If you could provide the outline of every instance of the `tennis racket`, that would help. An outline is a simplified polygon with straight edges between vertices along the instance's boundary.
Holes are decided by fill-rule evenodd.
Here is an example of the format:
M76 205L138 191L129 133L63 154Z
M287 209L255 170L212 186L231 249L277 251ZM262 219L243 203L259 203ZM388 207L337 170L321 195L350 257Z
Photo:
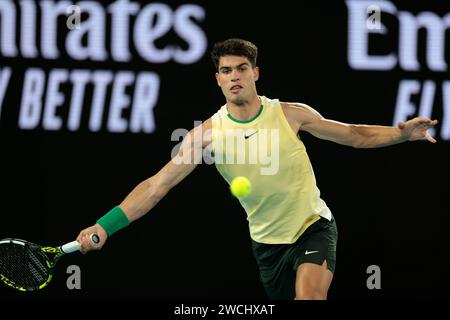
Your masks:
M48 285L52 279L55 271L55 266L57 262L63 255L80 250L80 243L77 241L70 242L58 247L45 247L24 240L11 238L0 239L0 280L11 287L21 291L32 291L42 289ZM90 234L91 243L98 244L100 239L97 234Z

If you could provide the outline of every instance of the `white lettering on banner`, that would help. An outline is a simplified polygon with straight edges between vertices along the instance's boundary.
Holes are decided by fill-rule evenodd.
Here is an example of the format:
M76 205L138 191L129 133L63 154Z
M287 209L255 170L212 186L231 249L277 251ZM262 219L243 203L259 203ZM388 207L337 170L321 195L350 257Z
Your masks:
M122 117L122 111L129 106L130 102L129 96L125 94L126 87L132 84L134 80L134 74L131 72L122 72L116 76L113 85L111 100L111 105L107 124L109 132L125 132L127 128L127 122Z
M45 77L45 73L43 70L35 68L31 68L27 70L25 76L20 109L19 114L19 128L26 129L34 129L38 124L40 120L41 116L42 105L42 101L44 93Z
M20 44L20 49L24 57L28 58L32 58L37 56L38 52L36 44L36 37L35 28L31 28L28 26L36 26L36 7L32 1L20 0L21 19L21 23Z
M112 16L112 23L111 38L115 40L111 42L112 48L111 52L113 60L123 62L130 61L132 57L129 48L129 32L128 28L129 22L129 16L137 13L139 9L139 5L135 3L130 3L126 0L124 1L117 1L109 6L108 9Z
M9 57L15 57L18 53L16 45L16 34L15 30L16 26L16 9L13 3L9 0L5 1L0 1L0 52L2 56Z
M151 133L155 130L153 109L156 104L160 81L158 75L150 72L143 72L136 74L131 71L119 71L115 76L112 72L100 71L54 69L49 73L48 78L47 91L45 85L47 76L42 69L31 68L26 71L21 105L19 113L19 129L36 129L41 125L44 130L61 130L65 128L72 131L78 130L82 124L82 116L83 111L90 115L87 121L89 130L94 132L100 130L104 123L111 132L124 132L128 130L136 133L140 132ZM69 110L63 108L66 97L61 88L63 86L72 86ZM92 101L86 101L85 91L88 86L93 86ZM105 108L106 98L110 85L112 94L109 109ZM131 86L136 79L136 83L133 94L128 94L127 88ZM105 115L105 110L109 110L109 114ZM84 106L87 110L83 110Z
M3 104L3 100L5 96L6 90L8 87L9 82L11 75L11 69L10 67L6 67L2 69L0 69L0 116L1 114Z
M161 63L169 61L173 53L172 47L166 47L162 49L157 48L154 43L157 39L161 37L169 31L171 27L171 10L169 6L161 3L148 6L142 10L136 20L135 27L133 34L136 48L140 55L148 61L155 63ZM147 30L143 33L139 33L139 30Z
M90 79L90 73L85 70L75 70L70 74L70 79L73 84L73 91L71 103L69 109L69 114L67 126L70 131L75 131L79 129L81 118L82 113L83 99L85 95L85 90L86 86Z
M415 14L405 11L399 11L395 5L389 1L373 0L347 0L348 16L348 49L347 56L350 67L355 70L392 70L397 67L405 71L419 72L424 69L418 58L419 52L426 52L424 61L430 73L445 72L449 69L446 60L446 33L450 28L450 12L441 17L435 13L426 11ZM440 135L443 140L450 140L450 104L449 81L445 81L441 84L434 80L417 80L401 80L398 89L393 120L393 125L397 125L401 121L405 121L415 116L434 118L433 110L442 107L442 120L440 120ZM388 29L380 20L380 28L367 28L367 8L371 6L379 7L381 11L397 17L398 21L398 48L393 48L389 54L369 54L370 34L377 33L384 35L388 34ZM422 51L418 45L419 29L426 29L426 48ZM437 88L442 88L442 101L436 101ZM411 99L415 95L420 97L417 107ZM429 130L430 135L435 137L438 127Z
M198 21L203 21L205 17L205 12L201 7L194 5L183 5L176 11L175 16L174 30L181 38L189 44L189 49L184 51L179 47L175 49L174 56L174 61L184 64L189 64L196 61L202 57L207 48L207 40L205 34L196 24L192 23L191 18L194 17Z
M61 129L62 125L62 119L57 116L56 112L57 108L63 104L65 99L64 95L59 91L59 88L62 83L66 82L69 76L67 70L61 69L55 69L50 73L48 82L47 87L46 98L44 107L43 128L50 130L57 130Z
M160 82L159 78L156 74L149 72L142 72L138 74L135 88L135 92L131 111L130 130L132 132L153 132L155 128L154 114L151 112L153 108L157 103L158 94L156 94L159 90Z
M21 56L29 58L37 58L40 52L43 58L56 60L61 57L60 49L64 49L70 58L77 60L90 59L94 61L105 61L109 58L121 62L131 61L129 34L133 33L133 43L138 54L147 61L153 63L163 63L172 60L178 63L189 64L196 62L203 56L207 48L207 39L205 33L197 24L205 19L205 9L195 4L184 4L174 10L165 3L150 3L141 7L139 3L126 0L117 0L105 8L102 1L82 1L77 3L82 13L87 13L87 18L81 20L79 27L68 30L65 24L58 23L58 17L68 17L67 9L73 5L73 1L40 1L38 7L35 1L20 1L20 11L11 0L1 0L0 5L0 56L11 57ZM183 50L178 44L168 44L163 48L158 48L155 43L159 39L168 34L172 30L187 44L187 49ZM58 48L58 37L61 33L65 35L65 47ZM110 36L111 48L109 53L106 48L106 36ZM16 36L20 33L20 50L17 49ZM37 37L36 32L41 30L39 47L36 42ZM20 30L16 31L16 18L20 20L19 26ZM107 24L107 14L111 15L111 23ZM41 24L39 29L36 24L39 20ZM82 39L87 39L87 44L83 43ZM109 25L111 30L105 30ZM129 18L135 15L135 19Z
M418 116L431 118L432 116L433 105L437 102L435 101L436 91L436 82L429 80L425 81L421 87L421 81L415 80L401 80L398 91L397 102L394 116L393 125L397 125L401 121L405 121L409 118L417 114ZM443 140L450 140L450 81L444 81L442 85L442 109L443 118L441 122L441 128L440 135ZM418 95L421 94L420 99L419 106L414 105L411 99L414 95ZM429 132L431 136L435 136L435 128L430 128Z
M41 45L40 45L42 56L47 59L57 59L60 57L60 53L58 49L57 42L58 25L57 22L58 16L62 15L66 15L66 10L72 3L68 1L60 1L56 2L44 1L40 2L42 16L41 23ZM30 27L35 28L35 26L27 26ZM76 29L71 31L73 32L77 31Z
M80 23L78 28L75 29L68 33L66 40L66 45L67 53L73 58L77 60L84 60L89 58L96 61L102 61L107 59L107 54L105 40L105 25L106 23L103 8L100 4L93 2L83 2L80 8L89 14L89 18ZM82 42L83 38L87 38L87 45L85 48Z
M89 122L89 129L94 132L98 132L101 128L105 102L107 93L107 88L109 84L113 81L113 73L110 71L97 71L92 75L92 80L94 84L94 89L92 105Z
M423 12L415 16L407 12L399 12L399 19L400 24L399 35L399 62L402 69L410 71L420 71L420 64L418 60L418 33L420 28L424 28L427 30L426 57L427 66L431 70L439 72L445 72L448 66L445 60L445 32L450 26L450 13L442 18L431 12Z
M441 127L441 135L442 139L446 140L450 140L450 81L446 81L443 85L443 117Z
M207 50L207 37L200 24L205 18L205 9L197 4L182 4L174 7L162 2L157 2L142 4L128 0L118 0L108 3L101 1L75 1L0 0L0 57L25 58L22 91L18 123L19 129L32 130L38 128L52 131L63 130L76 131L85 126L89 131L96 132L103 129L113 132L152 133L155 129L153 109L158 101L160 86L160 77L152 72L136 72L124 70L96 70L96 66L89 70L70 70L64 65L41 69L33 66L31 59L38 59L39 66L45 60L53 60L57 63L65 64L71 60L87 62L100 61L130 62L138 57L153 64L160 64L172 61L181 64L193 64L200 60ZM3 100L12 86L8 86L12 69L2 63L0 71L0 116L4 115ZM172 40L166 44L164 37ZM81 124L87 118L86 125ZM62 18L66 18L65 22L61 23Z
M174 14L172 10L168 5L155 3L144 8L137 17L133 33L134 41L137 50L142 57L148 61L154 63L163 63L173 59L177 62L184 64L189 64L194 62L201 58L206 50L207 41L203 31L190 21L192 17L203 20L205 14L203 8L193 5L183 5ZM155 45L155 41L169 32L172 26L179 36L188 43L189 49L185 51L181 50L178 46L169 45L159 50Z
M403 70L412 71L418 71L420 67L418 60L418 45L417 47L419 28L425 28L427 32L426 60L428 68L434 71L445 72L448 67L445 61L445 31L450 28L450 12L442 18L432 12L424 12L414 15L405 11L398 11L395 5L389 1L373 0L347 0L346 3L349 11L348 30L348 60L349 64L353 69L362 70L391 70L396 67L397 62ZM399 35L398 52L398 56L394 53L383 55L369 55L369 34L374 33L387 34L388 30L381 20L381 28L367 28L367 8L374 5L379 7L381 11L393 15L397 15L399 22Z
M411 101L411 96L418 94L420 91L420 82L415 80L403 80L400 84L398 91L397 98L397 103L393 120L393 125L397 125L399 122L403 121L416 113L416 109L415 105Z
M372 33L386 34L387 30L380 19L379 24L379 28L367 28L367 8L370 6L377 6L381 11L388 12L392 14L396 14L396 7L388 1L376 1L347 0L346 2L348 9L348 61L350 66L354 69L381 70L389 70L393 68L397 62L397 60L394 54L373 56L369 55L369 34Z

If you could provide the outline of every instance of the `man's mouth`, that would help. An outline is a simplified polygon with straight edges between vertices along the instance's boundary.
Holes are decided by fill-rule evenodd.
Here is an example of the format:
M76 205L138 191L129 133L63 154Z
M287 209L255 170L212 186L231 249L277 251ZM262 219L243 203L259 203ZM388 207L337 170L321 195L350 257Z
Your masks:
M237 85L235 85L231 87L230 91L234 93L236 93L243 88L241 87L243 86Z

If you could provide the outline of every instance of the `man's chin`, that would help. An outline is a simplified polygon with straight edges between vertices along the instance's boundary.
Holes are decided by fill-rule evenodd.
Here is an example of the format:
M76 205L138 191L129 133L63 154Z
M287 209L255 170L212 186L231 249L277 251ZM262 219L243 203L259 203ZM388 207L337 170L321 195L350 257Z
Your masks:
M234 96L236 97L232 97L230 100L232 103L238 106L244 105L246 103L246 99L245 99L242 97Z

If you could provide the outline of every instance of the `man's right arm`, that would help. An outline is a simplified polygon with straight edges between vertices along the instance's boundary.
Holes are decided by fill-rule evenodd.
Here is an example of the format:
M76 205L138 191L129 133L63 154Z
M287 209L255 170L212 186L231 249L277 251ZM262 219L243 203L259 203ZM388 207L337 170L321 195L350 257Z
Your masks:
M191 173L200 162L198 157L203 155L203 149L211 143L211 136L207 133L211 132L211 119L207 119L202 125L191 130L184 138L177 155L160 170L154 175L138 184L126 197L119 206L127 218L130 223L140 218L148 212L175 186ZM93 249L100 249L104 244L108 236L107 233L98 223L81 231L77 239L81 244L81 252L84 253ZM92 244L88 235L93 233L98 234L101 242L97 245Z

